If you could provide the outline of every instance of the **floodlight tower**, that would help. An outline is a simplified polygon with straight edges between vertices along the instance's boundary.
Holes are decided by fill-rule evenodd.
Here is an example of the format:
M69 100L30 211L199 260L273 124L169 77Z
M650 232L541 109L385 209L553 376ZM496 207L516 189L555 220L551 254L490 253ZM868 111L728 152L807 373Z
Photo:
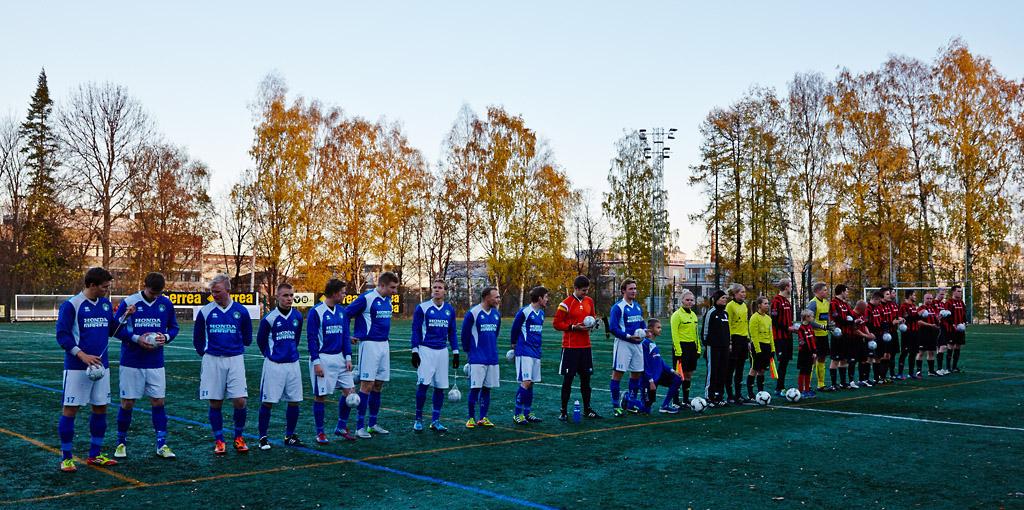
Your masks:
M657 237L667 234L663 221L667 221L665 207L664 166L664 160L670 158L670 148L665 145L665 140L675 140L676 128L640 129L638 133L644 152L645 159L652 160L653 176L650 201L650 217L652 234ZM665 265L664 240L656 237L653 241L651 247L651 291L649 309L652 316L663 315L664 292L661 283L665 278L664 271Z

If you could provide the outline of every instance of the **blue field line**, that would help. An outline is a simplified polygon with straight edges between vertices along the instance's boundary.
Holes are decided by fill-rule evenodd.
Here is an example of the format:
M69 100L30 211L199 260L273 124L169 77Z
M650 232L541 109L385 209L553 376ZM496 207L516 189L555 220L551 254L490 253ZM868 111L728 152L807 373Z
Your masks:
M551 510L557 508L475 487L429 476L417 474L384 466L373 464L348 457L305 447L286 447L291 449L336 460L344 461L364 467L417 480L467 491L524 507ZM62 393L62 390L19 379L4 376L0 376L1 381L56 393ZM168 414L167 418L173 421L208 428L209 424L186 418ZM251 439L258 439L257 435L249 434L244 435ZM283 447L283 442L275 440L271 442ZM139 412L150 414L146 409L135 409Z

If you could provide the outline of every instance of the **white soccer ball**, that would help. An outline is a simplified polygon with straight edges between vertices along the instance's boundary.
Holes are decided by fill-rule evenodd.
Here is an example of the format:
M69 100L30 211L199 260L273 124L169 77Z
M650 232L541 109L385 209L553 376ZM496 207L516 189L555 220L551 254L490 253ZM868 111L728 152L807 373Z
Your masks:
M944 318L946 318L950 316L952 314L951 311L944 309L940 311L940 316Z
M350 394L345 398L346 405L350 408L355 408L359 406L361 400L359 394L354 392Z
M470 365L471 364L467 363L463 365L463 369L465 374L467 377L470 376L471 370Z
M870 340L867 344L869 350L875 350L877 347L877 342L873 340Z
M785 393L786 399L790 402L798 402L802 397L802 393L796 388L789 388Z
M908 331L908 327L907 324L900 324L899 327L899 331L904 333Z
M883 342L891 342L892 338L892 335L889 333L883 333L882 338Z
M89 379L93 381L97 381L102 379L105 375L105 368L101 365L89 365L86 370L86 374Z
M763 406L771 403L772 397L770 393L766 391L759 391L755 396L756 403Z
M962 323L956 325L956 329L958 332L962 332L966 331L966 324Z
M589 328L593 328L596 324L596 318L592 316L588 316L584 318L583 323L584 327Z
M693 411L697 413L701 413L707 408L708 404L704 398L697 396L690 401L690 405Z
M139 340L141 344L142 343L146 345L155 347L157 343L156 341L157 333L148 333L141 336Z
M847 314L846 319L849 322L853 322L854 320L852 316L848 315Z
M459 402L461 399L461 391L457 387L453 387L448 393L447 398L449 402Z
M643 328L639 328L634 331L633 336L638 337L642 339L647 337L647 333Z
M832 335L837 337L842 336L842 329L837 327L832 330Z
M927 318L930 314L928 310L921 310L919 313L920 317L925 318Z
M511 349L506 352L506 356L505 356L508 361L513 361L515 357L515 353L514 349Z

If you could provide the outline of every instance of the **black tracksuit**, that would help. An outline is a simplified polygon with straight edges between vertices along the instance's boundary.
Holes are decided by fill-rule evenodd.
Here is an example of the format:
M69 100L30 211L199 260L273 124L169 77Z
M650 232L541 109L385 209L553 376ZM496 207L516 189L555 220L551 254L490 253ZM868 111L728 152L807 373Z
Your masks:
M706 398L713 402L721 401L723 397L725 384L728 377L728 365L730 338L729 320L724 305L715 305L705 314L702 331L702 343L707 352L708 372L706 387Z

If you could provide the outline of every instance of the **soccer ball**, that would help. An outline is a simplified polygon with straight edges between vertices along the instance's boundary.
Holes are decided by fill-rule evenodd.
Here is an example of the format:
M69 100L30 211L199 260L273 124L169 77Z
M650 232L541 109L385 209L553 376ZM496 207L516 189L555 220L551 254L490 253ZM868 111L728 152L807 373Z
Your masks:
M471 364L467 363L463 365L463 369L465 374L467 377L470 376L471 370L470 365Z
M447 398L449 402L459 402L461 399L461 391L457 387L453 387L448 393Z
M956 325L956 330L959 332L964 332L966 329L966 324L962 323Z
M593 328L596 324L596 318L592 316L588 316L584 318L583 323L584 327L589 328Z
M908 326L905 324L900 324L899 327L899 331L904 333L908 331Z
M928 310L921 310L919 313L920 317L925 318L927 318L930 314Z
M148 333L143 335L139 340L140 342L149 346L156 346L156 333Z
M849 322L853 322L854 320L852 316L848 315L847 314L846 319Z
M877 347L877 342L873 340L870 340L867 344L869 350L875 350Z
M350 408L355 408L359 406L361 400L359 394L354 392L347 396L345 400L346 404Z
M786 399L790 402L798 402L802 397L802 393L796 388L789 388L785 393Z
M88 378L92 381L97 381L102 379L105 375L105 371L103 365L89 365L86 370L86 374Z
M771 403L772 398L770 393L766 391L759 391L755 396L756 403L763 406Z
M646 338L647 334L647 333L644 329L640 328L638 328L638 329L634 331L633 336L641 338L641 339Z
M697 413L701 413L707 408L708 404L704 398L697 396L690 401L690 405L693 411Z
M511 349L506 352L506 356L505 356L508 361L513 361L515 357L515 353L514 349Z
M886 342L890 342L892 339L892 337L890 333L883 333L882 338L883 341Z
M944 309L940 311L940 316L944 318L946 318L950 316L951 315L951 311Z
M837 327L832 330L832 335L837 337L842 336L842 330L839 328Z

